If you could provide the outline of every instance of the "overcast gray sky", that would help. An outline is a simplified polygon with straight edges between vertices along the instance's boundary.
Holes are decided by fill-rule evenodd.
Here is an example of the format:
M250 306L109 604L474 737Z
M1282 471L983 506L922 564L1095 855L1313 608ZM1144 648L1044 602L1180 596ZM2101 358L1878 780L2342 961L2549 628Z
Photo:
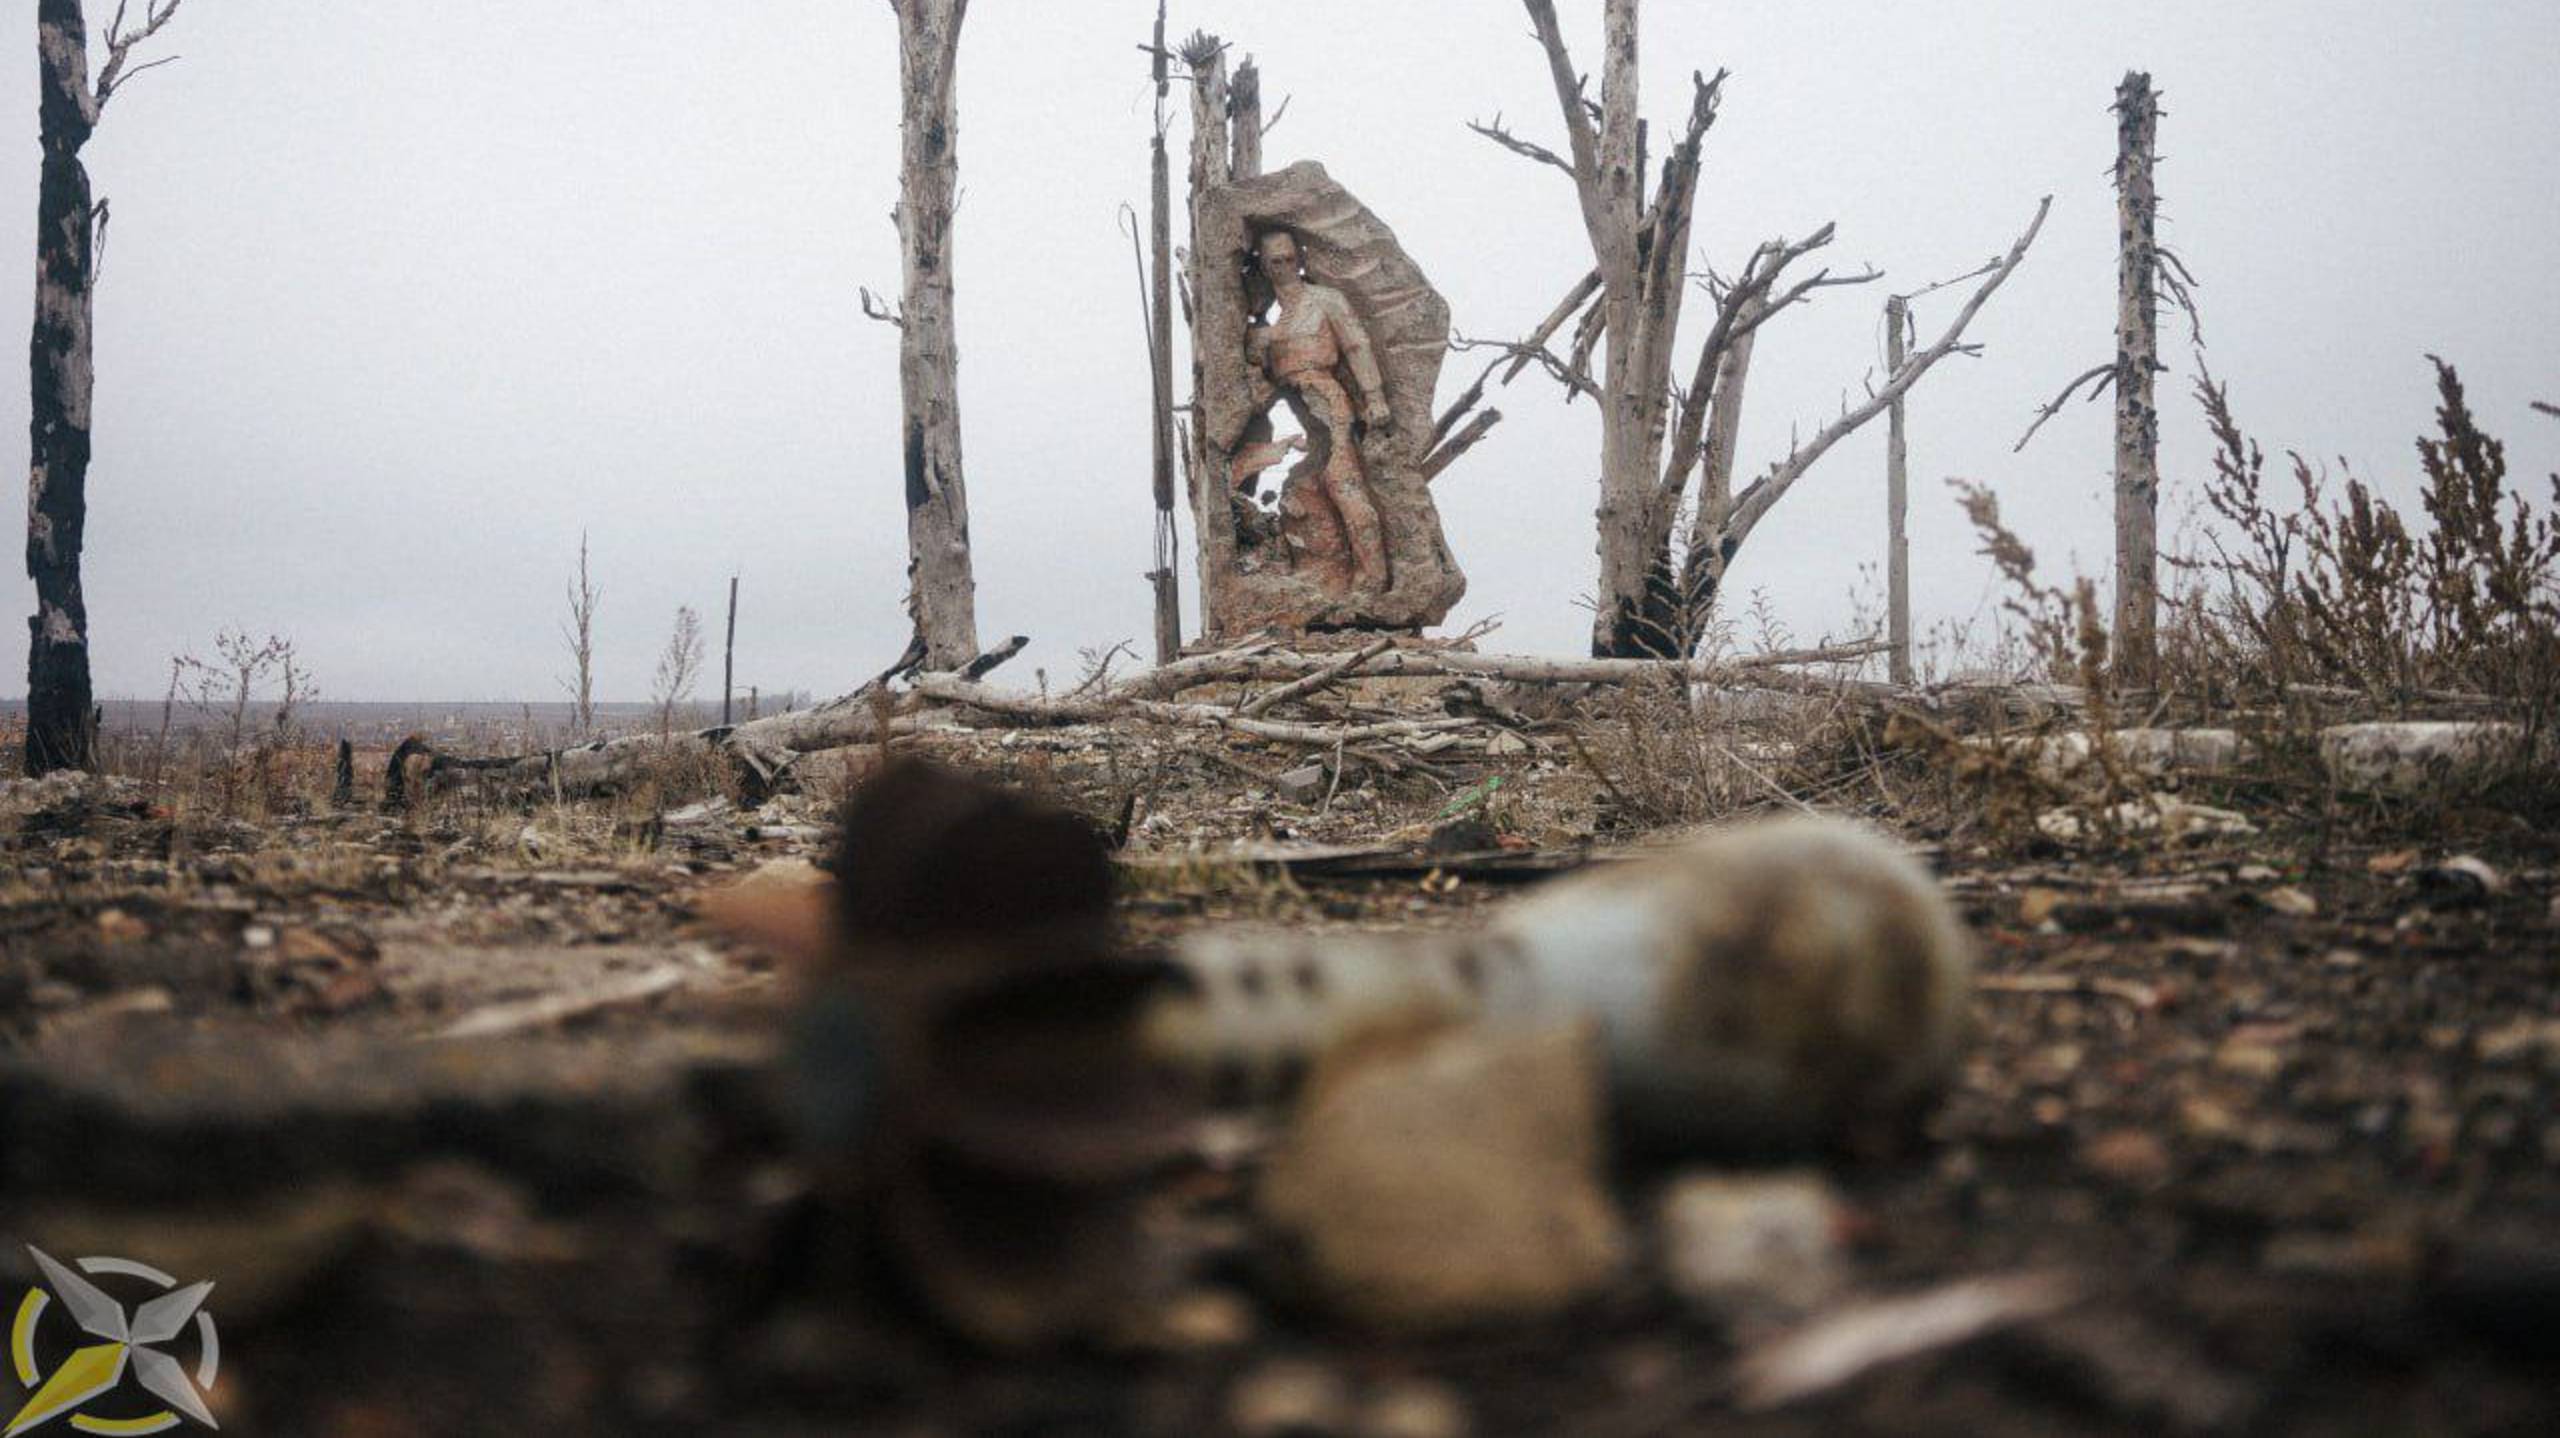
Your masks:
M87 156L114 216L97 308L98 389L87 576L100 693L157 697L171 656L230 624L292 636L330 698L557 698L561 588L585 528L602 584L599 689L636 699L679 603L716 615L727 574L743 572L739 683L839 691L904 643L895 335L859 316L857 285L895 290L895 27L883 0L565 0L191 0L158 47L185 57L119 94ZM1839 221L1834 263L1885 268L1885 284L1829 294L1763 332L1742 439L1742 468L1761 469L1877 368L1882 294L1972 267L2009 243L2043 193L2057 196L2045 237L1973 331L1987 353L1935 371L1913 400L1915 594L1922 625L1987 616L1988 577L1940 479L1984 479L2048 564L2103 574L2109 557L2105 407L2078 407L2014 457L2016 433L2062 380L2108 356L2113 312L2110 92L2126 67L2151 68L2164 94L2165 233L2199 275L2212 362L2264 443L2342 458L2406 502L2432 400L2424 352L2453 358L2538 501L2560 459L2560 425L2526 404L2560 397L2560 7L2549 0L2181 0L2137 6L2044 0L1652 0L1643 78L1657 125L1677 119L1692 67L1734 71L1704 169L1695 259L1730 270L1758 239ZM1147 384L1122 202L1145 202L1149 0L977 0L962 42L958 306L981 635L1033 634L1015 677L1148 630ZM1261 58L1270 97L1293 96L1269 160L1321 159L1397 230L1474 335L1524 330L1590 262L1567 184L1463 130L1498 111L1533 138L1559 134L1541 57L1511 0L1190 0L1174 16ZM1586 639L1598 419L1527 377L1496 400L1510 420L1436 487L1471 590L1451 624L1501 615L1498 648L1573 653ZM1734 571L1804 640L1848 631L1882 554L1881 423L1825 460L1757 533ZM0 192L33 216L35 64L25 51L7 73ZM2206 460L2178 343L2163 390L2171 500ZM1576 57L1596 69L1596 0L1566 0ZM0 286L0 329L25 333L32 281ZM0 430L24 435L25 385L0 385ZM23 616L33 590L12 564L0 600ZM20 45L31 39L33 0L7 0Z

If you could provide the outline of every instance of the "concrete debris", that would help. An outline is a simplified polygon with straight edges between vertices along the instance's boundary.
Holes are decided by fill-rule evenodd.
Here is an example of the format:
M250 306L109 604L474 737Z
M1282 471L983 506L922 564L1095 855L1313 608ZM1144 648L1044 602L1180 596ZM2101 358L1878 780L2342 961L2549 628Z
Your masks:
M2486 722L2376 722L2333 726L2321 732L2320 749L2324 764L2339 783L2365 792L2418 798L2493 778L2501 766L2519 759L2524 730L2514 724Z
M2036 822L2039 832L2059 844L2074 845L2131 837L2163 837L2175 842L2255 835L2258 827L2245 816L2234 811L2193 803L2159 792L2144 800L2120 803L2094 813L2075 807L2059 807L2040 814Z
M2238 732L2226 729L2131 728L2106 732L2103 757L2098 738L2085 730L2018 738L1974 738L1967 743L2023 761L2037 776L2059 784L2095 783L2104 781L2111 765L2115 773L2155 779L2174 774L2219 774L2237 768L2248 752Z

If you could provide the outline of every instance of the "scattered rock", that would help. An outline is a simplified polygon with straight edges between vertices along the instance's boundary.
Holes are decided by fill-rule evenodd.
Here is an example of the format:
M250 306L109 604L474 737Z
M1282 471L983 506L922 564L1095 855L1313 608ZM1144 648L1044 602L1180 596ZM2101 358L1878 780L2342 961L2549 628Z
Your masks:
M716 824L730 815L734 807L729 799L721 797L690 804L666 813L662 823L668 828L704 827Z
M1483 853L1500 848L1500 835L1491 822L1479 814L1468 814L1449 820L1435 827L1424 844L1424 854L1442 856Z
M148 923L118 908L109 907L96 916L95 925L102 940L110 945L137 942L149 938L152 931Z
M2155 1134L2143 1129L2124 1128L2102 1134L2090 1140L2081 1150L2081 1163L2094 1173L2122 1186L2143 1189L2157 1188L2168 1181L2173 1172L2172 1158L2166 1146Z
M2213 1057L2214 1066L2223 1071L2262 1081L2273 1079L2282 1072L2287 1059L2281 1050L2271 1045L2242 1038L2232 1038L2224 1041L2216 1050Z
M2069 899L2069 895L2060 890L2046 887L2035 887L2024 890L2019 899L2019 918L2021 923L2031 928L2039 928L2055 917L2057 912Z
M1319 1302L1356 1323L1390 1330L1441 1330L1550 1316L1595 1293L1618 1273L1627 1247L1623 1221L1600 1180L1602 1110L1599 1048L1590 1029L1577 1024L1521 1034L1450 1031L1388 1034L1338 1050L1321 1062L1259 1191L1261 1214L1293 1248L1297 1281Z
M832 882L832 876L805 858L774 859L756 867L734 885L732 890L741 893L788 891L821 887Z
M1467 1408L1455 1391L1443 1384L1425 1379L1405 1379L1386 1382L1361 1407L1352 1427L1355 1438L1466 1438L1474 1431Z
M2245 816L2234 811L2191 803L2166 794L2153 794L2145 800L2120 803L2095 812L2069 806L2044 811L2035 822L2040 833L2057 843L2075 845L2136 836L2159 836L2175 841L2196 841L2214 838L2245 837L2258 833L2257 826Z
M1203 1288L1179 1294L1165 1304L1143 1346L1173 1354L1201 1354L1237 1349L1252 1341L1259 1326L1253 1306L1242 1297L1228 1290Z
M2479 1034L2474 1041L2474 1051L2482 1064L2495 1065L2516 1064L2538 1060L2545 1064L2560 1067L2560 1018L2524 1018Z
M2286 917L2305 918L2316 916L2319 911L2319 904L2313 896L2298 887L2287 886L2266 891L2259 896L2259 902L2270 911Z
M1764 1176L1693 1175L1674 1181L1664 1193L1658 1211L1659 1239L1667 1281L1675 1294L1705 1315L1744 1329L1798 1319L1816 1310L1843 1287L1847 1279L1841 1240L1847 1227L1845 1207L1828 1182L1812 1171Z
M1267 1362L1239 1379L1229 1394L1228 1422L1239 1438L1322 1438L1345 1431L1351 1411L1351 1390L1346 1380L1331 1368L1307 1360L1286 1359Z
M1293 803L1313 803L1321 800L1329 782L1329 771L1322 762L1304 764L1277 775L1276 784L1281 797Z
M2499 871L2478 857L2465 854L2448 859L2442 863L2417 871L2417 885L2436 903L2443 906L2475 904L2504 893L2506 883Z
M165 1015L175 1011L175 997L165 986L147 985L50 1013L40 1023L40 1032L47 1041L102 1024L137 1017Z
M2416 1275L2423 1258L2420 1245L2408 1236L2395 1234L2292 1231L2273 1234L2261 1250L2260 1264L2268 1272L2288 1277L2336 1279L2403 1279Z

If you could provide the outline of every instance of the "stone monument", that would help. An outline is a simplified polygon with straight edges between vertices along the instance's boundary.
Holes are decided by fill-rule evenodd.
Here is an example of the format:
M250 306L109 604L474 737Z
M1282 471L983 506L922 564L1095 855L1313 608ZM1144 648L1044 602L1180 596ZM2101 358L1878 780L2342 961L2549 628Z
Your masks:
M1435 438L1434 398L1451 328L1448 307L1386 225L1313 161L1258 174L1258 116L1238 115L1255 143L1230 145L1224 65L1195 68L1191 275L1194 387L1190 476L1206 637L1214 641L1259 631L1420 630L1442 621L1464 592L1465 580L1448 549L1422 464ZM1274 486L1267 473L1295 455Z

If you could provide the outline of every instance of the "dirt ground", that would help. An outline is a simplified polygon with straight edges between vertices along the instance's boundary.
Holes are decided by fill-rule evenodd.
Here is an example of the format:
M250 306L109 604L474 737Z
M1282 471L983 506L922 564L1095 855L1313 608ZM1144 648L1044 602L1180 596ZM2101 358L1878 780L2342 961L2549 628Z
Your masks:
M994 1358L940 1334L867 1280L785 1130L776 1037L792 992L768 959L701 927L694 900L762 865L819 856L840 776L812 775L810 791L747 813L439 801L414 814L351 806L228 821L133 786L13 788L0 842L0 1258L9 1302L38 1276L24 1251L132 1257L213 1289L224 1363L212 1399L226 1432L367 1435L481 1433L1302 1434L2533 1433L2560 1431L2560 841L2486 812L2359 830L2264 812L2252 837L2074 853L1910 825L1981 941L1978 1045L1918 1151L1891 1162L1830 1163L1857 1291L1896 1296L1976 1276L2060 1275L2073 1301L1873 1368L1787 1406L1747 1409L1736 1374L1755 1341L1673 1299L1650 1252L1573 1317L1416 1344L1355 1333L1267 1294L1249 1271L1214 1276L1235 1301L1167 1351ZM1501 804L1476 807L1523 857L1510 874L1405 859L1330 873L1179 858L1193 845L1253 839L1415 851L1449 811L1451 786L1363 779L1293 799L1265 782L1293 760L1249 747L1061 732L929 738L923 747L1067 797L1127 833L1129 924L1148 936L1236 918L1367 929L1464 923L1580 849L1642 843L1580 767L1547 752L1507 760ZM1266 1420L1250 1398L1294 1386L1317 1397ZM1634 1215L1666 1173L1627 1171L1619 1187Z

